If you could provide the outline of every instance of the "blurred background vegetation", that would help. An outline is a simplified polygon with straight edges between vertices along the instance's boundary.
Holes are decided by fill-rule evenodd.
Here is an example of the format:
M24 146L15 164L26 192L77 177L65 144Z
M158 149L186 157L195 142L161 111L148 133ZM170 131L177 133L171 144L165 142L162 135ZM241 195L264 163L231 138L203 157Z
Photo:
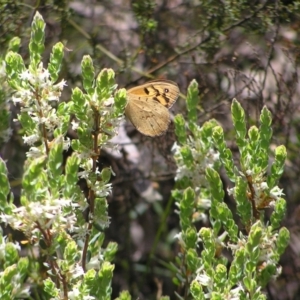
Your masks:
M23 43L20 52L24 59L28 58L28 46L31 22L36 11L40 12L47 23L44 62L46 67L52 45L61 40L65 46L64 66L60 79L64 78L68 85L61 100L68 101L73 88L82 86L80 65L83 55L89 54L93 59L96 69L113 68L117 75L116 80L119 86L128 88L154 78L165 78L177 82L184 96L191 80L196 79L199 84L199 117L200 123L212 118L218 119L225 131L233 152L237 149L231 141L233 127L230 116L230 102L236 97L246 111L249 126L259 123L259 112L265 104L273 114L274 147L284 143L288 152L286 168L280 184L286 195L288 209L284 225L292 232L290 244L281 261L282 275L265 289L269 299L300 299L300 232L299 228L300 212L300 155L300 86L299 79L300 45L300 1L260 0L156 0L140 0L26 1L0 1L0 55L4 58L10 40L17 35ZM106 241L116 241L119 245L113 282L113 297L117 296L119 291L128 289L134 299L153 299L162 294L172 296L177 289L172 282L172 263L179 249L173 236L178 232L178 220L175 207L170 196L175 183L176 167L172 158L172 146L176 139L172 123L166 135L154 139L142 136L127 121L120 130L118 143L122 144L120 153L103 151L99 162L101 166L111 166L116 175L112 180L113 193L108 199L111 224L106 233ZM11 105L11 125L13 133L9 141L1 145L1 155L7 162L16 202L20 193L20 181L26 150L22 142L21 129L17 122L13 122L18 111ZM173 114L181 113L185 115L185 100L182 96L172 109ZM3 84L1 95L10 98L9 89ZM234 204L228 195L226 200L234 212ZM224 189L229 184L224 177Z

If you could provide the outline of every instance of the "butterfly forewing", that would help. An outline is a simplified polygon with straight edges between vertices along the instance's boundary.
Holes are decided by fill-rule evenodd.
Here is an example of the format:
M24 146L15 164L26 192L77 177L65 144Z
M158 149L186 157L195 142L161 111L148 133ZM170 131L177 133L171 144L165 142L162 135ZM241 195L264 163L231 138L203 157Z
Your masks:
M169 108L175 103L177 99L179 94L179 90L178 86L175 82L167 80L155 80L146 83L142 85L129 89L127 92L129 95L132 94L140 96L147 96L152 98L156 101L160 103L164 106L168 108Z

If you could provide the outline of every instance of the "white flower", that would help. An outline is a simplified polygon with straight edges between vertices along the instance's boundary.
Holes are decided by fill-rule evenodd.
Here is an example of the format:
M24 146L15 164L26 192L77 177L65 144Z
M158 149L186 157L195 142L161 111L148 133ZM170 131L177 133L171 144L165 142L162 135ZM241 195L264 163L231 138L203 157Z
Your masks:
M34 135L29 136L25 136L21 137L23 138L25 144L32 145L40 139L38 135L34 134Z
M230 299L233 300L239 300L240 298L240 292L244 290L241 284L242 283L238 283L238 286L235 288L230 290L230 295L231 295Z
M75 264L75 267L72 272L73 274L73 276L71 277L75 278L79 277L85 274L84 273L82 266L78 265L80 264Z
M79 122L76 122L76 120L72 120L71 122L72 130L77 130L77 129L79 126Z
M280 197L284 196L283 190L281 189L277 186L276 186L270 190L270 196L276 199L280 198Z
M211 278L205 274L198 274L195 279L196 280L202 285L207 286L211 284L212 282Z
M80 178L87 179L89 177L90 171L80 171L82 172L78 172L78 177Z
M29 81L33 80L33 76L32 75L29 71L30 70L26 70L22 72L21 72L19 76L20 78L20 79L24 80L28 80Z
M70 139L68 136L63 142L63 150L68 150L70 146L71 142L70 143Z
M268 184L266 182L262 182L261 185L261 189L264 190L268 190Z
M27 153L26 154L27 158L38 158L42 156L43 155L45 154L38 148L36 147L31 147Z
M67 84L65 80L64 79L62 80L61 81L52 87L57 88L61 91L62 91L64 86L67 86Z
M249 176L253 175L253 171L251 170L246 170L246 172L245 172L247 176Z
M15 106L17 103L23 103L23 99L18 95L20 94L14 94L16 95L12 96L12 100Z
M68 299L73 300L77 300L80 295L79 289L78 288L74 288L73 290L68 292Z

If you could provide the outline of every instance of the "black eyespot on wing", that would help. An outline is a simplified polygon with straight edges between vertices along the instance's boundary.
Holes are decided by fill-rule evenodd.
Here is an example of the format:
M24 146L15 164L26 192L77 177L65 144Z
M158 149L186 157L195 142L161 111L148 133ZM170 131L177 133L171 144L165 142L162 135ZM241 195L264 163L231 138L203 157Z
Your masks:
M150 92L148 88L146 87L145 86L144 91L148 96L150 93Z

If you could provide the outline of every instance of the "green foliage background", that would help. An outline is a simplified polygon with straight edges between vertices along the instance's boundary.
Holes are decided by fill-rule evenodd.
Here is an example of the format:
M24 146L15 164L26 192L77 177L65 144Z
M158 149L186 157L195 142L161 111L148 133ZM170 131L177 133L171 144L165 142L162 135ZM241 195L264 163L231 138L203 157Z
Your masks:
M230 113L230 103L236 97L246 111L246 117L249 127L258 123L261 110L265 104L273 115L272 125L274 144L286 146L288 155L285 173L280 182L288 200L287 215L284 225L291 230L291 245L282 258L282 276L275 282L268 285L266 291L272 299L295 299L300 287L297 276L300 264L298 256L299 246L294 241L298 239L298 205L300 165L299 156L299 63L300 1L292 1L115 1L4 1L0 0L1 50L0 55L4 57L8 49L14 49L12 38L19 37L22 43L19 52L25 61L29 59L28 46L31 22L36 11L40 12L46 22L45 51L43 57L46 66L53 45L60 40L65 46L63 68L59 76L67 81L68 85L61 100L68 101L74 88L82 86L80 66L83 55L89 54L93 59L96 72L106 67L114 69L119 87L129 87L152 78L166 78L177 82L184 95L192 78L198 82L197 101L198 116L192 116L186 109L185 98L180 98L173 110L174 114L181 113L189 120L199 120L199 125L212 118L221 123L228 141L233 137L233 128ZM137 133L131 125L127 123L126 128L133 143L137 145L143 165L132 168L126 157L128 153L118 158L109 153L101 152L100 167L111 166L116 175L111 181L114 193L109 197L109 214L112 223L106 232L106 242L115 241L120 245L116 256L112 290L115 298L121 290L128 289L134 298L154 299L162 288L163 294L171 295L176 290L171 280L172 269L162 268L162 262L173 260L178 249L173 237L178 230L178 216L174 213L175 205L169 200L176 173L176 167L170 153L175 137L172 125L166 136L155 139L146 138ZM1 156L6 160L15 202L19 204L20 182L26 149L19 134L21 129L19 124L12 121L16 116L17 110L12 105L11 125L13 129L12 137L7 141L1 141ZM10 92L3 83L0 98L7 98ZM155 187L149 196L143 193L148 186ZM229 196L225 195L226 203L235 211ZM22 240L22 236L4 229L18 240ZM0 119L4 119L8 111L2 108ZM224 177L224 187L231 186L228 180ZM234 154L237 149L232 145L231 149Z

